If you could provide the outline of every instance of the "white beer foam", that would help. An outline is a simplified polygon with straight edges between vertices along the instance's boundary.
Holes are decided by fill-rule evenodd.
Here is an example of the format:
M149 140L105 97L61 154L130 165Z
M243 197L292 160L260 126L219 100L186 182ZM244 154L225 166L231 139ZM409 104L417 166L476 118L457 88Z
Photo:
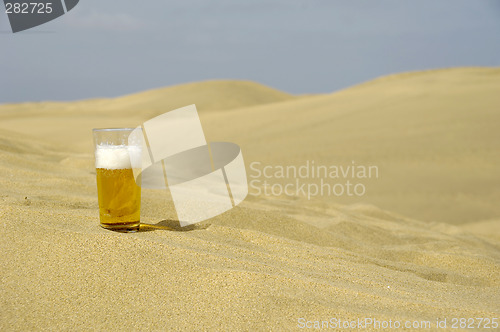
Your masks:
M136 146L114 145L97 145L95 152L96 168L113 169L120 169L141 168L141 151L140 147Z

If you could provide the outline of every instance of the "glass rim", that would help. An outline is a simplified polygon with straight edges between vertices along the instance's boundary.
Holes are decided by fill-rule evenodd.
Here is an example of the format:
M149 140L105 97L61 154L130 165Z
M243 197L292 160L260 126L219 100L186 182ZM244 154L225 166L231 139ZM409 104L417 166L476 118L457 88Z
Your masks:
M92 130L93 132L108 131L132 131L136 129L138 129L142 130L142 128L138 127L140 128L135 127L137 128L93 128Z

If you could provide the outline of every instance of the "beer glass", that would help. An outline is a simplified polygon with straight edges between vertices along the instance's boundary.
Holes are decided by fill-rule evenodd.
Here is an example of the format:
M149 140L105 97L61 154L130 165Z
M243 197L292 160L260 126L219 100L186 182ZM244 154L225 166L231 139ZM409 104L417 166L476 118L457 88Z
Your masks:
M132 128L112 128L108 129L93 129L93 134L95 146L95 162L100 220L100 224L103 228L123 232L135 232L139 230L140 220L140 209L141 199L140 176L136 179L133 174L140 174L142 138L142 133L140 129Z

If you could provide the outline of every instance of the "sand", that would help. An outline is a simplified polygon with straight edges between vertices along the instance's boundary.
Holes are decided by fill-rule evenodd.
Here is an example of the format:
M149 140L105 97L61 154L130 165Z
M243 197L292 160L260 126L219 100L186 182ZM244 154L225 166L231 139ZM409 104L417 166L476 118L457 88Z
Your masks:
M331 94L292 96L252 82L210 81L160 89L112 99L0 105L0 225L2 232L0 270L0 330L291 330L318 323L369 319L415 324L437 330L437 320L447 319L447 330L451 330L453 318L500 318L500 154L499 109L500 68L456 68L452 69L392 75ZM367 191L362 197L285 195L251 195L235 209L183 230L176 226L175 213L167 196L152 190L143 190L142 232L131 234L116 233L99 228L91 128L96 127L135 126L155 115L196 102L208 141L231 141L241 145L249 176L252 161L267 165L302 165L307 160L324 165L378 165L380 176L376 179L362 179ZM273 179L278 184L291 179Z

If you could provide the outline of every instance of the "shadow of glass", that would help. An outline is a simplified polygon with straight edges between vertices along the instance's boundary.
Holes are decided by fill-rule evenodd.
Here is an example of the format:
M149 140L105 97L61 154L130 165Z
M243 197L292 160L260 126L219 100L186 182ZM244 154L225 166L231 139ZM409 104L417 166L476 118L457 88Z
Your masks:
M179 221L175 220L163 220L155 224L140 223L140 227L139 232L145 232L159 230L176 231L181 232L199 230L206 229L209 225L194 224L183 227L181 227Z

